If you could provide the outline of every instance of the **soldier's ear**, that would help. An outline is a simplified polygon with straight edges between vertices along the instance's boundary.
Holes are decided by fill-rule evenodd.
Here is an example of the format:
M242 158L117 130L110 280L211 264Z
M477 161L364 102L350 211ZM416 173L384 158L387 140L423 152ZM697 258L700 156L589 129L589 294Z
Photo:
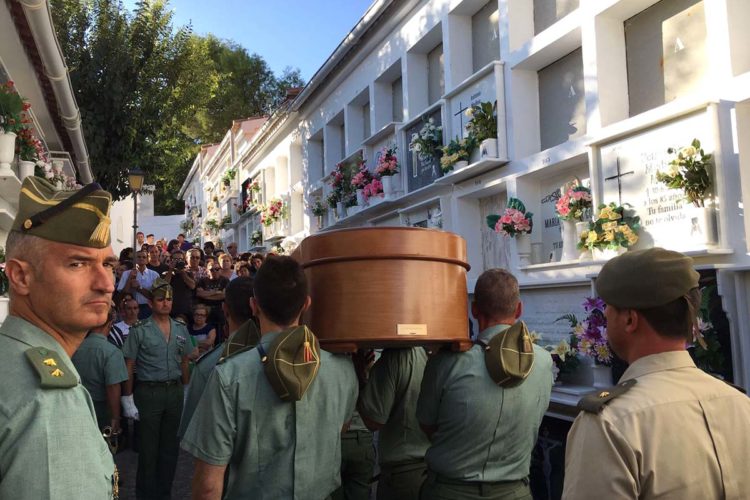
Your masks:
M29 288L35 277L34 267L28 262L17 259L9 259L5 265L5 273L8 278L11 289L18 295L29 295Z

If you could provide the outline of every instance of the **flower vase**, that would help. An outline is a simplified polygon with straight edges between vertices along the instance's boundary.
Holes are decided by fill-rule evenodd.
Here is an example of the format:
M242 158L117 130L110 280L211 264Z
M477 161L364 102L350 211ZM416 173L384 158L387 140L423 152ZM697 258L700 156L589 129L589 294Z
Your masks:
M336 212L338 219L342 219L346 217L346 211L344 205L344 203L339 201L336 206Z
M611 387L613 385L612 376L612 367L598 364L594 364L591 368L592 369L593 387L599 389Z
M531 239L530 234L526 233L522 233L515 236L516 244L517 251L519 256L519 263L521 267L523 267L531 265Z
M690 238L693 242L706 246L715 244L717 240L715 218L715 213L712 207L699 207L691 206L686 211L689 219L691 223Z
M328 227L333 226L336 222L336 214L334 209L329 209L327 213L327 224L326 224Z
M356 192L357 206L362 207L364 207L366 204L364 193L364 189L359 188L361 189L356 189Z
M492 138L483 140L480 144L480 159L492 158L496 158L498 156L497 149L497 139Z
M468 166L469 162L466 160L459 160L453 165L453 169L454 171L459 170Z
M382 176L381 181L383 186L383 190L385 198L389 200L395 198L395 186L393 180L393 176L389 175L387 176Z
M31 161L20 160L18 163L18 177L22 182L26 177L34 175L35 169L35 162Z
M381 194L376 195L369 198L367 202L370 207L374 206L384 201L384 196L381 192Z
M562 224L561 226L562 232L563 246L562 250L561 261L573 261L579 259L580 253L577 247L578 239L576 229L576 220L561 220Z
M11 132L0 132L0 176L5 176L14 175L10 165L14 158L15 154L15 146L16 134Z
M608 260L624 253L627 249L624 247L619 247L615 248L594 248L592 251L593 259L597 261L603 261Z
M580 241L583 233L588 230L589 226L589 221L584 221L575 223L576 237L576 244ZM579 261L588 261L592 260L592 254L590 250L579 250Z
M323 215L317 215L316 217L317 221L317 225L318 229L319 230L323 229L324 225L324 219Z

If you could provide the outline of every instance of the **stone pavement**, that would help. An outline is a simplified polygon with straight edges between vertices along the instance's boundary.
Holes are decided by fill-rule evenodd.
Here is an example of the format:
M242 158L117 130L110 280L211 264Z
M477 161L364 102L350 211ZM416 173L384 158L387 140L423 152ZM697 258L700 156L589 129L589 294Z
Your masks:
M130 449L128 449L117 454L115 460L122 479L120 490L120 500L135 500L135 482L137 467L137 454ZM190 488L193 472L193 458L181 449L172 490L172 500L178 500L189 499L191 495L191 488Z

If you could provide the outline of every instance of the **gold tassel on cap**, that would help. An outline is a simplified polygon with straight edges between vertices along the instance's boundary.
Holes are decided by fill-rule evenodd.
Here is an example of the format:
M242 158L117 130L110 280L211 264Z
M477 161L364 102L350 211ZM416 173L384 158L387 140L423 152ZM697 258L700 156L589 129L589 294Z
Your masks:
M89 240L92 243L98 243L104 245L108 241L108 237L110 232L111 220L108 216L104 215L99 215L99 222L95 228Z

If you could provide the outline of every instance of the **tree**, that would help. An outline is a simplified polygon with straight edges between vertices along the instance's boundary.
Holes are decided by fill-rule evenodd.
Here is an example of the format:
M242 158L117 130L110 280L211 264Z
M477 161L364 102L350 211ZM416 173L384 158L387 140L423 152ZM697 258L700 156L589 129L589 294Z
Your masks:
M222 41L212 35L200 37L193 34L190 27L175 27L167 0L142 0L130 14L118 0L51 0L53 19L59 41L69 67L71 79L79 106L94 178L118 200L128 194L127 171L136 166L146 171L146 182L156 184L155 203L156 213L180 213L184 204L175 198L201 144L220 140L234 119L269 113L271 103L277 102L287 73L277 80L262 58L231 42ZM296 76L295 85L301 81L298 70Z

